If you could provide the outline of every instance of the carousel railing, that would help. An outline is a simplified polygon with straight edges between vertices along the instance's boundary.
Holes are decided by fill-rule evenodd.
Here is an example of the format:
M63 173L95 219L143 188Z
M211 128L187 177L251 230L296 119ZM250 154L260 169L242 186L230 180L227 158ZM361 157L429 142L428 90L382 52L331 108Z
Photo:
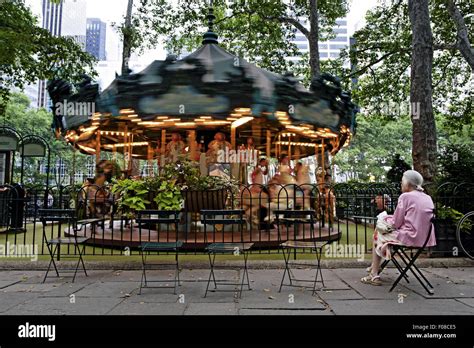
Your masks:
M279 236L274 222L274 211L287 209L304 210L311 209L316 211L317 221L314 230L317 239L337 241L336 245L356 245L363 248L364 252L368 252L371 246L374 223L373 219L377 212L377 202L382 204L388 211L394 211L399 193L397 188L386 185L335 185L331 187L321 187L315 184L295 185L269 184L271 185L241 185L238 192L219 192L205 191L183 192L185 202L181 213L178 231L160 225L148 226L140 234L138 226L132 217L124 214L118 209L119 205L118 197L111 192L110 187L93 185L83 186L63 186L46 189L39 187L28 188L22 197L16 187L4 186L5 193L0 198L0 210L4 209L3 231L0 235L0 244L36 244L39 255L45 255L47 251L42 242L37 210L46 208L63 209L76 209L76 220L96 218L105 219L104 230L96 226L95 233L86 227L81 233L90 238L85 253L89 255L138 255L138 246L144 242L165 242L178 239L184 241L183 252L192 253L202 253L205 246L203 227L200 222L199 213L200 209L244 209L246 221L243 233L239 235L227 227L217 226L213 241L238 241L254 243L254 253L280 253L278 246L282 238L304 240L310 239L310 227L304 225L297 231L287 230L285 236ZM19 215L21 215L21 229L11 227L18 226ZM13 213L21 207L23 214ZM73 249L65 252L75 253ZM58 233L67 233L66 229Z

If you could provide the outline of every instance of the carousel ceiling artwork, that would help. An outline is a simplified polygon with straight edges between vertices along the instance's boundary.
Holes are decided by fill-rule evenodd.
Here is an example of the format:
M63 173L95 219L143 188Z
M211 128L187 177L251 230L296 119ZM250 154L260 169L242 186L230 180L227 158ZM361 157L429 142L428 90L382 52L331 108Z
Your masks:
M318 144L324 143L333 154L348 145L355 130L356 105L351 102L349 94L343 91L338 79L328 74L322 74L313 80L308 90L294 76L288 73L283 75L270 72L228 52L219 46L217 36L212 30L214 18L212 8L208 14L209 28L204 35L201 47L182 60L170 55L164 61L156 60L141 72L119 76L103 91L87 77L76 89L68 82L60 80L50 81L48 88L53 103L54 127L59 134L84 153L95 154L100 150L113 151L130 144L136 158L147 158L147 145L163 140L163 131L212 130L229 131L234 127L238 135L240 131L259 128L274 142L286 134L294 135L288 142L301 147L301 153L308 155L314 154ZM62 115L54 110L58 102L93 102L96 110L87 115Z

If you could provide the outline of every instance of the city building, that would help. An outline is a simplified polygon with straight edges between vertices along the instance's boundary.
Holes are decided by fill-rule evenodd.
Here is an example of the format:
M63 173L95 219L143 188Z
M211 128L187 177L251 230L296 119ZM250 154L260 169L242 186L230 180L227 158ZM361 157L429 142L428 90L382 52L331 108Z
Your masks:
M86 0L63 0L57 4L47 0L42 0L41 18L42 28L46 29L56 36L63 36L72 38L75 41L85 50L86 46ZM35 107L48 107L50 102L46 87L48 81L42 80L36 84L29 87L26 91L31 100L37 100ZM36 85L37 91L37 98L30 98Z
M97 18L87 18L86 35L86 51L95 57L99 61L106 61L106 23Z
M348 32L348 26L347 19L348 18L344 17L336 20L336 25L333 29L333 33L335 34L335 37L327 41L320 41L318 47L319 45L319 55L321 60L332 59L339 57L340 51L345 48L349 47L350 42ZM309 53L309 46L307 38L300 32L295 33L295 38L292 42L297 45L298 48L301 53ZM309 29L309 24L307 20L302 20L301 23ZM295 61L301 59L300 57L288 57L288 61L289 60Z

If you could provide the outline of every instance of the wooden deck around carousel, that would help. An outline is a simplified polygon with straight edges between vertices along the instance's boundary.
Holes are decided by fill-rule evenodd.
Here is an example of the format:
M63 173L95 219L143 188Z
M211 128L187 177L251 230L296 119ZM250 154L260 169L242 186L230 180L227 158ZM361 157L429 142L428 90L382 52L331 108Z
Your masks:
M269 224L259 229L248 224L241 231L230 226L214 229L210 226L205 234L204 226L199 222L180 224L177 232L171 227L165 225L153 226L142 226L141 231L137 223L126 224L122 221L113 221L113 226L109 225L109 221L105 221L103 230L100 223L94 227L90 225L85 226L78 234L89 238L87 244L103 247L118 248L137 248L141 243L150 242L173 242L179 240L184 242L182 250L203 250L208 243L221 242L253 242L256 249L269 249L278 247L280 243L288 240L303 241L334 241L340 239L341 231L333 227L323 226L319 223L315 223L313 238L311 236L309 224L301 224L296 232L293 227L281 228L280 236L275 225ZM67 227L64 231L66 236L73 236L73 231Z

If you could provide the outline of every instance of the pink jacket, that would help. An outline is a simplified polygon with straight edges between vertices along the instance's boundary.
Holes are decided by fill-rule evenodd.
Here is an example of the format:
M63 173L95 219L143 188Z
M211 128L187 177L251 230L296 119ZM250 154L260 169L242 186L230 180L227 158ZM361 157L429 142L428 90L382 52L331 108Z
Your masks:
M430 196L420 191L415 190L400 195L394 214L386 216L385 220L390 223L396 228L395 237L405 245L408 246L421 247L425 241L430 230L431 219L433 215L434 205ZM427 244L428 247L436 245L435 233L434 235L434 228Z

